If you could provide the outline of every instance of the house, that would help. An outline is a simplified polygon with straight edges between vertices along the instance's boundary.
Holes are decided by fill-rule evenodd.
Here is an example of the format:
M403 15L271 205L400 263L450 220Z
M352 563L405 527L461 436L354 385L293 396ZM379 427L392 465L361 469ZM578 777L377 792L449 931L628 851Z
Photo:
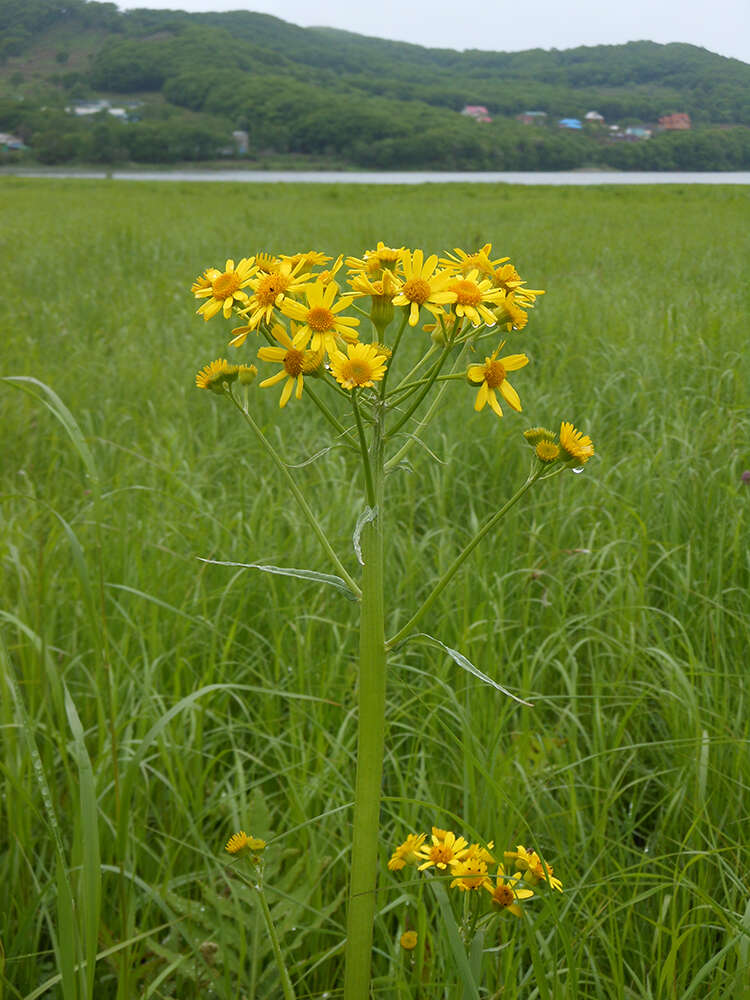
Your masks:
M691 129L691 121L688 113L673 113L675 114L666 115L659 118L659 126L665 130L687 130Z
M0 149L9 150L22 150L28 148L20 138L9 133L4 133L0 132Z
M566 118L559 120L558 125L561 128L576 130L582 130L583 126L581 120L576 118Z
M461 114L470 117L476 121L483 122L491 122L492 120L486 107L477 105L466 105L461 112Z
M624 138L631 141L636 141L650 138L652 134L651 130L647 128L636 126L630 126L625 129Z
M604 124L605 120L603 115L593 110L586 113L585 117L585 121L592 124Z
M135 105L130 105L130 108L112 107L108 100L99 100L97 101L83 102L76 105L67 107L66 111L73 114L78 117L82 117L96 114L105 111L109 114L123 121L131 119L131 110Z
M526 125L543 125L546 123L547 113L543 111L526 111L516 116L517 120Z

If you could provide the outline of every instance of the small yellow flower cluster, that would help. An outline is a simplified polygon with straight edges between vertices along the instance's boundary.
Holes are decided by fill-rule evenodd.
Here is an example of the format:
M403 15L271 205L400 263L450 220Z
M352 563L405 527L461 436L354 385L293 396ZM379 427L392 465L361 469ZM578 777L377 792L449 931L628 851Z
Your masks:
M530 428L524 432L524 436L533 449L540 462L551 465L557 462L562 462L569 466L582 466L594 455L594 446L590 437L577 430L571 422L562 422L558 436L552 431L542 427Z
M228 853L232 855L237 855L247 852L258 853L265 849L266 843L264 840L247 835L244 831L240 831L231 836L225 848Z
M384 379L394 345L384 343L384 332L398 313L411 328L427 317L433 321L424 327L441 346L463 343L496 326L507 331L523 329L541 290L530 290L507 257L493 258L491 243L471 253L459 248L443 257L404 247L388 247L382 241L359 257L332 258L318 251L274 255L263 251L239 260L227 259L223 269L211 266L195 279L190 290L202 303L197 312L207 321L220 313L227 319L236 313L244 322L232 330L230 345L240 347L252 332L264 336L269 345L258 348L257 359L279 365L279 370L259 383L262 388L282 383L280 407L302 396L305 376L328 378L346 391L370 387ZM474 408L481 411L487 403L498 416L503 416L496 390L512 409L521 410L520 398L505 376L529 362L525 354L510 354L498 360L499 347L482 365L470 365L467 374L470 383L479 387ZM250 380L226 360L219 359L206 366L196 377L196 385L221 394L236 377L246 384ZM360 319L349 311L368 315L378 339L366 344L359 337ZM349 289L343 292L336 277L345 264ZM357 303L365 297L370 297L369 315Z
M504 852L504 858L511 863L507 872L503 863L498 862L492 854L494 843L490 841L486 848L477 843L470 844L461 836L456 836L454 832L433 827L429 844L426 834L410 834L404 842L396 847L388 864L389 871L399 871L408 866L416 866L419 872L433 868L438 872L446 872L453 876L449 886L465 893L483 889L491 896L489 902L494 909L521 917L521 904L534 896L532 887L542 882L558 891L562 891L562 882L553 876L553 869L532 849L519 845L516 850ZM494 867L494 876L489 872Z

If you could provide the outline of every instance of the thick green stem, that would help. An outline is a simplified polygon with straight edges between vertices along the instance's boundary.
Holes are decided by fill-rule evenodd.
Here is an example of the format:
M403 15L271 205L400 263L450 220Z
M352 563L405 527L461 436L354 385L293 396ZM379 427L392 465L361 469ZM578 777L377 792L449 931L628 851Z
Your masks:
M408 622L386 643L386 648L390 650L409 635L423 616L433 605L437 598L464 562L489 531L493 529L539 477L543 471L542 465L531 473L524 484L520 488L485 524L462 550L434 587L423 603Z
M384 744L385 713L386 659L384 640L383 466L382 409L378 409L370 458L376 514L376 518L363 526L361 537L361 549L363 562L360 633L358 742L351 870L348 906L345 963L344 1000L368 1000L378 864L379 823Z

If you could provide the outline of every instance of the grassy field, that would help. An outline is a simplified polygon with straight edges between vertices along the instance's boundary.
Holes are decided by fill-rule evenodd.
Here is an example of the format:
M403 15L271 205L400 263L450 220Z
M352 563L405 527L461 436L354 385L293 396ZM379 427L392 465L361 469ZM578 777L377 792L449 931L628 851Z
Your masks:
M400 625L476 525L521 483L528 460L522 429L569 419L592 436L598 452L582 474L539 485L445 592L423 627L534 705L521 708L432 651L409 646L390 663L380 886L374 964L376 996L450 1000L462 997L438 908L413 872L394 876L384 868L395 843L434 824L505 846L533 844L565 883L562 896L540 898L530 921L504 917L483 958L484 996L507 1000L713 1000L750 997L749 545L750 365L748 357L750 198L742 187L534 188L482 185L407 187L91 182L2 178L0 184L5 292L0 303L1 374L39 378L61 398L83 434L77 443L40 400L0 382L0 727L0 998L275 1000L281 989L253 895L221 855L228 836L240 828L266 838L269 896L298 997L334 998L339 992L355 742L356 607L313 583L201 564L199 557L329 569L301 515L231 407L194 387L194 372L216 356L252 361L250 349L226 349L228 323L197 319L188 286L202 268L257 251L359 253L379 240L437 251L492 242L545 297L510 346L533 360L517 380L524 414L473 413L471 388L453 386L411 470L390 476L387 587L392 622ZM353 573L351 538L363 492L341 450L302 465L329 442L322 421L304 399L279 411L277 390L259 390L254 405L263 428L290 464ZM422 947L410 956L398 946L406 927L422 931ZM101 957L75 987L73 965L96 952Z

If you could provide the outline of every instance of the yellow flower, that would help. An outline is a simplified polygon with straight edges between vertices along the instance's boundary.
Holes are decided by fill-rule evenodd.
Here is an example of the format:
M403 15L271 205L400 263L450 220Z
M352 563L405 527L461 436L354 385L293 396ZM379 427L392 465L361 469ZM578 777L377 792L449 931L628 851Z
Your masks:
M195 377L195 381L198 388L208 389L217 393L223 393L225 385L235 380L239 372L239 366L231 364L224 359L216 359L205 366Z
M487 863L478 856L467 856L462 860L458 861L451 865L451 872L455 877L450 884L450 888L457 888L462 891L470 891L482 888L488 879L487 872Z
M420 858L425 859L423 864L419 865L420 872L433 866L443 870L464 859L467 853L468 845L463 837L456 837L453 831L445 831L433 828L431 845L423 845L418 854Z
M484 888L491 894L493 906L499 909L509 911L517 917L521 916L521 908L519 902L532 897L534 892L522 885L518 886L522 875L518 872L511 876L506 875L503 866L499 864L494 885L489 877L484 884Z
M549 463L556 461L560 455L560 449L558 445L550 441L543 440L536 443L535 452L537 456L542 462Z
M515 852L504 852L505 857L514 860L517 867L525 872L524 880L530 884L535 885L541 881L545 881L555 890L562 891L562 883L560 879L553 877L553 868L544 862L536 852L519 844Z
M392 300L398 291L398 282L391 271L384 270L380 279L372 279L365 274L358 274L348 280L353 289L353 295L357 297L367 295L371 296L371 306L370 319L381 334L393 319L394 309Z
M425 260L423 252L420 248L412 253L405 250L400 260L404 271L404 278L398 294L392 299L394 306L406 306L409 310L409 325L413 327L418 324L420 307L424 306L437 317L442 311L441 306L457 301L457 294L447 288L452 276L446 271L435 273L438 261L437 255L433 255Z
M507 380L507 372L517 370L528 364L528 357L524 354L510 355L498 360L497 355L503 345L501 344L490 357L485 358L484 365L470 365L467 374L470 382L475 385L479 385L474 407L475 411L481 411L488 402L493 410L501 418L503 414L495 390L499 389L506 402L519 413L522 409L519 396Z
M407 865L415 865L419 859L418 852L426 838L426 834L410 834L404 842L395 848L391 858L388 863L388 869L392 871L399 871Z
M499 308L497 312L497 319L503 325L507 331L524 329L528 322L528 314L520 306L517 301L517 292L514 291L506 295L500 302ZM525 301L523 304L528 308L534 305Z
M359 325L359 319L353 317L339 316L340 312L351 304L352 296L342 297L334 303L339 288L335 282L324 284L315 282L306 286L304 290L307 300L307 305L288 299L282 304L282 313L301 323L300 333L306 333L306 340L312 339L310 345L313 352L324 348L330 358L338 349L340 342L355 343L357 339L357 331L351 328Z
M559 433L560 445L570 458L578 461L584 465L594 453L594 447L590 437L584 435L574 427L572 423L567 422L563 422Z
M240 384L245 385L251 384L257 376L257 367L253 364L249 365L241 364L238 367L238 377Z
M248 316L248 325L231 332L237 333L230 342L233 346L239 346L245 341L248 332L257 328L262 321L269 323L274 310L282 307L289 297L302 291L311 279L311 275L298 273L302 266L300 261L294 267L289 260L283 260L275 269L254 279L249 283L253 292L241 314Z
M494 864L495 860L490 852L494 847L494 842L490 841L486 849L478 844L471 844L467 852L465 860L473 859L477 859L487 864Z
M340 254L331 267L322 271L317 274L316 279L319 283L327 284L334 280L336 274L342 266L343 258Z
M520 304L530 308L534 306L536 297L545 294L544 290L527 289L523 287L525 283L514 266L509 263L494 270L492 277L497 287L508 293L514 293L514 297Z
M202 278L198 278L191 288L196 298L207 298L207 300L197 311L206 321L221 311L225 318L230 318L234 301L245 303L247 296L241 289L247 286L256 270L253 257L241 259L236 266L234 260L227 259L223 273L217 269L207 269Z
M474 269L479 271L489 277L493 276L497 267L509 259L508 257L499 258L493 261L489 258L493 249L491 243L486 243L483 247L474 252L468 253L460 248L454 248L454 254L447 253L445 257L440 259L440 263L454 274L461 273L465 274Z
M232 835L227 844L225 850L232 855L238 854L246 849L256 852L262 851L266 846L266 842L261 839L248 836L243 830Z
M332 372L337 381L347 390L351 390L356 387L372 386L374 382L382 380L386 370L387 357L385 353L380 353L377 346L361 343L347 344L347 355L337 350L329 354Z
M403 933L400 938L400 944L403 949L409 951L413 950L416 946L418 941L418 935L416 931L411 930Z
M315 266L322 266L333 258L321 252L313 250L305 252L299 252L293 255L280 255L280 259L287 262L295 269L299 266L302 272L308 271Z
M258 359L280 363L282 367L278 373L260 382L260 387L272 386L286 378L279 404L283 408L288 402L295 387L295 396L299 401L303 391L304 375L314 372L323 364L323 351L304 350L304 345L307 338L306 334L297 332L293 340L281 325L276 324L271 331L274 338L282 347L265 346L258 349Z
M474 327L480 326L483 322L489 326L495 325L497 321L495 314L488 307L488 303L496 308L504 297L501 290L493 287L489 279L478 280L479 270L472 270L466 276L454 280L449 284L449 289L457 294L454 309L457 316L468 318Z
M374 278L382 277L385 270L395 272L405 251L405 247L395 248L386 246L383 242L379 241L375 250L369 250L365 251L362 258L350 257L346 258L346 264L351 274L362 274Z

